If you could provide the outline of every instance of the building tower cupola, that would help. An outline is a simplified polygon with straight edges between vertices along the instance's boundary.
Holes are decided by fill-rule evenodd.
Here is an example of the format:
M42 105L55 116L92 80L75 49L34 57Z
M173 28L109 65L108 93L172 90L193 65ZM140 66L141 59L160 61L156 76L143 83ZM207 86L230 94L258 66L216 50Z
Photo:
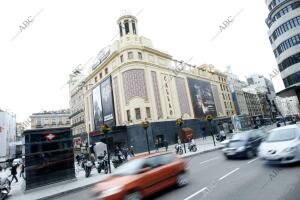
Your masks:
M120 18L119 18L117 22L119 29L120 38L127 35L136 35L138 34L137 27L137 18L130 13L132 12L125 10L127 11L123 11Z

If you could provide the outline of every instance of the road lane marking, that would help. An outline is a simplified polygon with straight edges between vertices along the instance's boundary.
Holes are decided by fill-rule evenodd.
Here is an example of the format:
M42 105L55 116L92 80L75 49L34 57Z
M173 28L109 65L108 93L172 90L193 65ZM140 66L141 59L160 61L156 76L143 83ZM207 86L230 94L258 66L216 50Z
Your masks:
M191 199L200 193L208 189L209 188L205 187L195 193L184 199L184 200L188 200Z
M220 158L219 157L216 157L212 158L208 160L201 162L199 163L202 164L215 160Z
M222 180L231 174L239 170L241 168L237 168L235 169L223 176L224 177L219 178L219 180Z
M247 162L249 164L257 160L259 158L254 158L256 159L253 159Z

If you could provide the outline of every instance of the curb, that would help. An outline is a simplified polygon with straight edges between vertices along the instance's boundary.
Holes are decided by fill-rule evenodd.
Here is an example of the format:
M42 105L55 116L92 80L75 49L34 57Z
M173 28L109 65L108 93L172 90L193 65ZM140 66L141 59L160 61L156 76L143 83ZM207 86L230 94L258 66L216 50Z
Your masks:
M220 147L218 147L211 149L199 152L197 152L193 154L181 156L181 158L187 158L198 155L211 152L219 150L223 148L222 146Z
M93 185L98 183L102 181L106 176L103 178L102 178L98 181L91 183L85 185L70 189L71 190L68 190L54 194L46 196L39 198L35 199L38 200L46 200L55 198L60 197L73 192L75 191L79 191L90 187Z
M66 195L66 194L73 193L71 192L82 190L88 188L97 183L103 181L101 180L98 181L93 183L89 183L89 184L68 190L62 192L47 196L40 198L36 199L39 200L44 200L51 199ZM220 147L218 147L211 149L203 151L201 151L188 155L181 156L181 158L187 158L202 154L211 152L219 150L223 148L222 146Z

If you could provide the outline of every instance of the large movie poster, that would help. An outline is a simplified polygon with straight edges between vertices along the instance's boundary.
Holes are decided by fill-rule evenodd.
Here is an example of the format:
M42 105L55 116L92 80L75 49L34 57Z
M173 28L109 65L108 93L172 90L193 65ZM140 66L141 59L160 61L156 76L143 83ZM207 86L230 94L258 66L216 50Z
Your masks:
M104 123L108 124L110 127L115 126L115 121L114 108L113 95L112 90L111 77L109 77L101 83L101 97L103 108L103 115Z
M103 122L102 107L101 96L100 85L95 88L94 87L93 94L93 103L94 119L94 130L99 130L100 128L100 126Z
M217 116L215 104L211 86L210 82L189 78L188 79L189 87L191 95L194 113L195 113L195 118L203 118L208 115Z

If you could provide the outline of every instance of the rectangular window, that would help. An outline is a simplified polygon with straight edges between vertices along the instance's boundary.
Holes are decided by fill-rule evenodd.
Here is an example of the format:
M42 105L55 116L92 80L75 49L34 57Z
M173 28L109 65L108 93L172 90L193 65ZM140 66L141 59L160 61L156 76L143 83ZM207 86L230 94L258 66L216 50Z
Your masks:
M126 111L127 115L127 121L130 122L131 121L130 110L128 110Z
M105 75L109 74L108 73L108 68L105 68Z
M140 52L138 52L138 56L139 60L140 60L144 59L142 57L142 53Z
M146 107L146 114L147 118L151 118L151 116L150 107Z
M136 120L140 120L141 118L140 108L135 108L135 110Z
M128 59L133 59L133 52L128 52Z
M123 63L123 55L121 55L120 58L120 62Z
M97 76L94 78L95 82L96 84L97 82Z

